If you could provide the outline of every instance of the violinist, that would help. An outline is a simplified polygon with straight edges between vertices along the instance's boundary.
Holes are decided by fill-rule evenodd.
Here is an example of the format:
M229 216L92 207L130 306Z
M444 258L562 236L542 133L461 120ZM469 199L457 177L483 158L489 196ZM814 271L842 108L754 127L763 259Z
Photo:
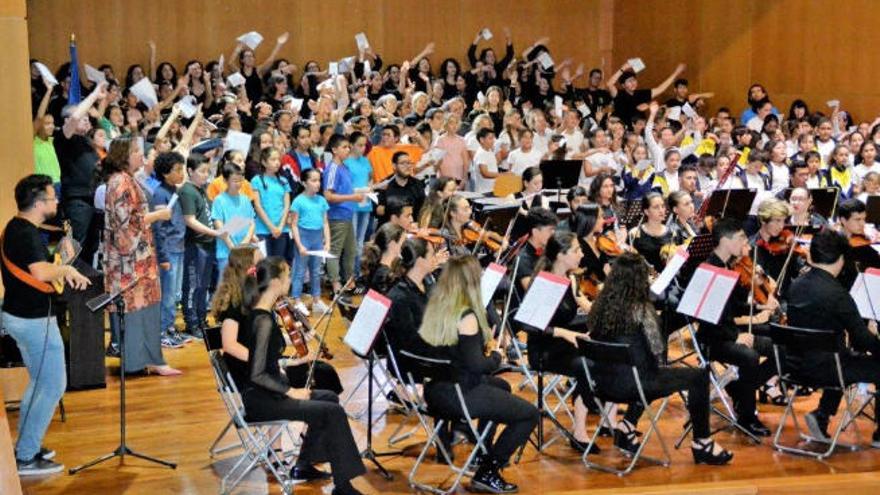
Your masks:
M390 199L396 197L404 199L404 203L411 205L413 210L418 212L425 200L425 187L423 182L413 176L413 163L408 153L403 151L398 151L392 155L392 163L394 174L385 189L379 191L379 205L376 210L379 221L379 225L388 219L387 205Z
M385 209L387 222L402 227L406 232L416 227L413 216L413 205L409 203L407 198L395 196L387 199Z
M748 303L749 289L738 284L730 295L717 325L706 322L700 322L697 338L706 349L708 359L738 366L739 378L727 385L727 391L733 400L738 424L756 436L770 436L770 430L756 417L756 389L777 373L773 356L772 343L769 338L748 332L750 325L765 325L778 305L774 297L766 306L756 305L753 317ZM730 270L735 259L743 254L748 242L740 221L727 217L716 222L712 232L717 246L705 263ZM767 358L761 363L762 356Z
M617 202L615 186L613 176L604 172L599 172L590 184L588 197L589 201L599 206L602 210L602 219L604 223L603 232L611 232L616 235L617 220L616 215Z
M580 292L576 285L572 285L566 292L550 321L549 326L544 329L523 325L528 334L528 356L530 364L533 368L577 378L573 426L573 437L569 443L572 448L579 452L583 453L589 443L589 436L586 429L587 409L584 400L591 397L588 384L577 348L577 335L586 333L586 315L591 307L590 301ZM572 233L563 232L553 235L546 243L546 249L534 269L534 273L545 271L566 279L574 279L575 272L579 271L583 252L576 236ZM531 281L529 276L526 280Z
M808 188L802 187L797 187L792 190L788 199L791 209L791 213L787 223L796 227L810 227L817 228L827 224L827 220L821 215L813 211L812 196Z
M520 296L524 295L526 289L531 282L531 278L535 272L535 267L545 248L549 239L556 233L557 219L556 215L548 209L538 207L530 209L528 218L529 228L529 238L518 254L518 265L512 279L517 282L516 286L517 292Z
M399 225L389 222L379 228L373 240L364 246L363 257L361 265L361 276L368 288L387 295L397 278L396 274L403 244L406 239L404 229Z
M455 179L450 177L437 177L431 184L428 196L419 213L419 224L420 228L441 228L443 223L445 208L445 201L455 193L457 189L457 184Z
M583 186L576 186L569 189L566 195L566 199L569 210L569 217L561 221L557 227L557 231L563 231L572 232L571 225L572 218L579 207L589 202L588 192Z
M866 205L857 199L851 199L843 202L838 206L838 219L840 230L850 242L851 249L846 259L845 265L841 273L838 277L844 287L851 287L855 281L858 273L863 271L867 268L880 268L880 255L872 246L876 240L866 234Z
M697 228L694 223L695 209L693 199L690 194L684 191L677 191L669 194L667 198L667 205L670 213L667 223L667 227L672 237L672 242L677 245L684 244L697 234Z
M704 197L704 193L698 189L698 173L695 165L687 164L681 167L679 171L679 190L686 192L691 195L696 210L700 210Z
M768 198L759 204L757 214L760 227L758 231L752 238L750 242L756 255L754 260L767 276L771 277L780 287L777 292L782 295L789 286L792 280L797 277L804 265L806 253L802 247L797 245L794 232L785 228L785 223L790 213L790 206L777 198ZM783 267L786 271L782 273ZM779 277L784 274L784 278Z
M601 219L602 209L595 205L582 205L574 214L572 223L573 231L577 236L584 254L579 265L583 270L582 276L591 280L598 284L603 283L610 268L608 263L612 256L600 249L599 240L603 230L603 223Z
M352 484L352 480L364 474L365 470L344 410L338 402L338 395L331 391L292 385L277 365L286 345L273 311L278 300L288 294L291 281L289 265L280 257L269 257L259 262L251 273L246 276L243 286L241 307L244 318L240 327L240 341L247 346L247 374L241 386L241 396L248 419L255 422L284 420L305 422L308 427L296 465L291 473L293 477L301 479L323 479L328 475L314 468L312 464L330 462L334 487L333 494L361 494ZM360 484L365 480L356 480Z
M652 192L642 197L641 205L645 220L637 226L630 230L629 237L631 246L643 256L648 263L659 273L663 271L666 261L661 253L665 246L673 246L673 237L668 227L664 223L667 213L665 201L660 193Z
M530 167L523 171L522 178L523 190L513 195L516 200L521 200L520 211L520 215L527 215L532 208L539 207L549 209L550 205L549 198L542 194L543 188L543 177L540 167Z
M447 248L451 256L469 254L477 241L481 247L492 251L505 250L507 246L507 240L502 238L499 234L486 230L471 219L472 207L467 199L457 194L448 199L446 218L441 234L447 243Z

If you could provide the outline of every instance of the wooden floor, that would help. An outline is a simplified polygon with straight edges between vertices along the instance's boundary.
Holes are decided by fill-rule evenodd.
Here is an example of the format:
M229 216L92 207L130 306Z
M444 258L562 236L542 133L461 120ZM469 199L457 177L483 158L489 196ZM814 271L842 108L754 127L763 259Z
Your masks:
M22 480L25 494L218 493L220 479L236 458L231 452L211 460L207 450L228 419L215 388L204 346L195 342L182 349L164 351L168 362L186 372L182 377L141 377L128 380L128 443L133 450L179 463L175 471L128 457L122 466L116 459L77 474ZM722 444L736 453L731 465L720 467L693 466L689 450L672 450L673 463L669 468L644 466L625 478L587 470L573 451L558 441L541 456L531 447L527 449L521 463L505 470L505 476L519 484L522 493L566 493L723 494L815 494L840 493L877 493L880 486L880 451L869 449L840 453L823 462L780 454L769 447L769 440L756 447L740 434L724 433L717 435ZM69 468L113 450L118 445L118 377L109 376L107 389L66 393L67 422L62 423L56 414L45 443L59 453L57 459ZM408 493L407 475L424 438L421 433L407 442L406 454L381 460L394 475L393 481L384 481L371 467L367 479L377 493ZM336 322L331 328L330 344L337 356L334 362L350 389L364 369L340 343L344 325ZM670 447L680 433L686 414L678 398L672 401L660 427ZM268 481L260 468L251 473L236 493L280 493L278 486ZM379 452L387 449L386 439L402 416L394 415L377 427L374 445ZM761 405L761 417L771 428L777 425L783 408ZM297 485L297 493L329 493L329 484ZM357 395L348 408L354 414L364 409L366 391ZM352 420L357 440L362 446L365 440L364 422ZM863 443L870 437L872 426L867 420L860 420ZM810 409L815 399L799 399L797 407L802 412ZM441 481L443 473L432 464L425 473ZM14 436L18 412L10 412L9 421ZM118 360L107 359L111 372L118 371ZM606 461L615 456L609 447L601 456ZM659 449L655 444L646 450L657 455ZM597 418L590 416L591 428ZM535 395L524 392L531 400ZM510 375L511 382L519 376Z

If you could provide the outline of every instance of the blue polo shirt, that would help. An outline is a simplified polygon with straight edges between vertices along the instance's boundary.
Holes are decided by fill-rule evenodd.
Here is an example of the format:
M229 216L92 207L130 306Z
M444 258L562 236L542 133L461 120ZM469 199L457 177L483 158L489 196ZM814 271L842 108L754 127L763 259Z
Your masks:
M339 195L350 195L354 193L351 171L343 164L338 164L331 161L323 176L323 190L330 190ZM328 221L352 221L355 208L357 203L353 201L346 201L338 203L328 202L330 206L328 213Z
M262 175L256 175L251 181L252 189L259 194L260 204L270 221L277 225L284 213L284 199L286 194L290 194L291 190L287 179L283 177ZM258 235L270 235L270 230L258 215L256 221L255 233ZM283 232L287 232L290 230L286 222L283 228Z

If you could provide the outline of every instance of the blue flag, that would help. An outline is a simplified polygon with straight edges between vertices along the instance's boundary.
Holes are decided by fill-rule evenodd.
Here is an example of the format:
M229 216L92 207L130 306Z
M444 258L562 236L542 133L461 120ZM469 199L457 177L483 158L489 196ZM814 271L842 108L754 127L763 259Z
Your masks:
M68 104L73 105L79 104L82 99L78 65L78 60L76 43L72 34L70 45L70 84Z

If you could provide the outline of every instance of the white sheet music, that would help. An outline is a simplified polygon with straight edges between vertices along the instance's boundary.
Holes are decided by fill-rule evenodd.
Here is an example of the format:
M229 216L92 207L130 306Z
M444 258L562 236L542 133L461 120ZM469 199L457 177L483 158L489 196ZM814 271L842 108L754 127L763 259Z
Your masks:
M259 33L255 31L251 31L242 35L236 39L252 50L256 49L263 40L263 36Z
M158 104L158 98L154 87L152 83L148 78L145 77L130 88L130 92L136 96L138 100L144 103L147 107L151 109Z
M491 301L491 296L493 295L507 270L504 266L497 264L493 262L485 269L481 277L481 296L484 306L488 306Z
M224 144L225 150L236 150L241 152L242 154L247 155L251 144L252 135L233 130L229 130L227 133Z
M236 216L229 219L229 221L224 224L220 230L222 232L229 233L230 236L234 236L244 229L248 228L253 220L242 216Z
M391 305L390 299L370 289L363 299L355 316L343 340L353 351L362 356L370 352L373 343L384 322Z
M880 269L870 268L858 275L851 289L850 294L857 306L860 314L863 318L875 320L880 312Z
M542 329L548 326L570 283L569 279L557 276L547 272L540 272L533 280L515 316L515 320Z
M664 269L658 277L652 284L650 288L651 292L658 296L662 295L677 274L688 258L690 256L684 248L679 248L668 262Z
M677 310L678 312L710 323L717 324L729 297L737 282L739 275L735 272L703 263L698 267L682 297Z
M365 33L361 32L355 35L355 40L359 50L364 50L369 47L369 43Z
M630 67L634 73L638 73L644 70L646 66L641 58L633 58L628 60Z
M35 62L34 64L37 68L41 75L49 84L56 85L59 83L53 74L48 68L47 66L40 62Z

